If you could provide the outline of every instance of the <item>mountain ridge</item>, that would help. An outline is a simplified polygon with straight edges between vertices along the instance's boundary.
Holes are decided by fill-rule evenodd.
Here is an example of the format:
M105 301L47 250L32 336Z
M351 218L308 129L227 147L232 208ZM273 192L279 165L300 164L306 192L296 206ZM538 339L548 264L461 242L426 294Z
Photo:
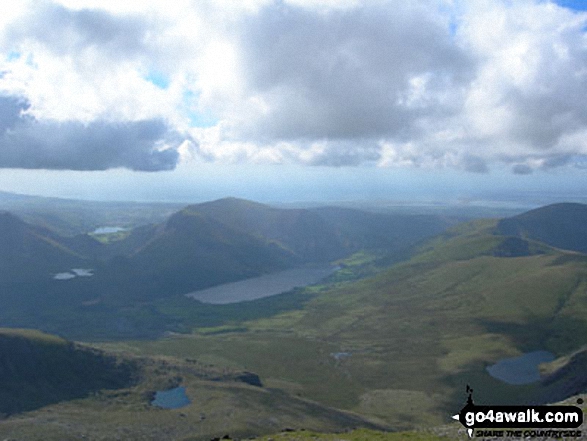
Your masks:
M531 210L516 216L500 220L496 228L499 234L533 239L558 248L587 253L587 205L576 203L557 203Z

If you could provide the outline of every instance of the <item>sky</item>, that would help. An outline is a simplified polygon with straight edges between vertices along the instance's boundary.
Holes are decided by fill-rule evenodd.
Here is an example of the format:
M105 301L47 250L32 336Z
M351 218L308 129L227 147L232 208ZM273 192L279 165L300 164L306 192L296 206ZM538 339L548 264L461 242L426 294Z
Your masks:
M270 202L358 200L437 201L455 202L587 200L587 53L587 2L575 0L253 0L135 1L104 0L6 1L0 2L0 190L39 195L108 200L197 201L234 196Z

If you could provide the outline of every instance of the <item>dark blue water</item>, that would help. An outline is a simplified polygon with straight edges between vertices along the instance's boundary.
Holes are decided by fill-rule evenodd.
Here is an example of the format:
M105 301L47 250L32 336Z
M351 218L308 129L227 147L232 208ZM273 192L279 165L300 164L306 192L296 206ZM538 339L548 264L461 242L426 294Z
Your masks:
M176 409L184 407L190 404L191 402L187 396L185 391L185 387L180 386L166 391L158 391L155 393L155 397L151 403L152 405L163 408L168 409Z
M538 365L545 362L549 362L555 359L554 355L547 351L540 350L524 354L518 357L503 359L499 361L495 364L487 367L487 371L492 377L512 385L520 385L533 383L540 380L540 374L538 369Z

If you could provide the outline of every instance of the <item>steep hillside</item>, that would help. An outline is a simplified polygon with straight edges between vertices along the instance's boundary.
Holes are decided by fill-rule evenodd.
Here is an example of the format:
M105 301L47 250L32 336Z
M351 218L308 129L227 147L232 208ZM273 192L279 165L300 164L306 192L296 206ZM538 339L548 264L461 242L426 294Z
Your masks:
M84 397L93 392L103 389L115 389L128 386L134 382L136 368L131 363L119 363L117 359L95 350L79 346L57 337L31 330L24 330L0 328L0 414L10 414L33 409L61 401Z
M425 238L439 233L453 223L448 219L431 215L410 215L374 213L346 208L328 207L305 209L281 209L249 201L233 198L219 200L190 206L187 210L204 214L231 227L277 243L289 250L306 262L331 261L348 255L361 249L375 249L396 252Z
M53 272L58 272L75 265L79 265L84 261L83 256L77 253L58 240L56 236L47 230L27 224L9 212L0 212L0 284L11 283L17 281L29 281L37 279L50 279Z
M122 265L120 260L114 262L108 270L107 276L115 274L113 281L127 282L141 288L143 295L161 297L183 293L279 270L298 264L300 260L291 252L275 244L228 226L212 218L189 209L185 209L171 216L162 228L143 246Z
M193 359L137 356L118 350L114 353L72 343L57 337L29 330L15 329L0 329L0 437L4 439L49 440L80 439L170 440L185 439L207 440L220 438L229 433L241 440L255 435L272 433L285 427L304 428L325 431L337 431L360 427L382 430L389 429L386 425L368 420L358 415L327 407L275 389L265 388L262 380L254 373L226 367L219 367ZM170 403L172 408L162 407L153 402L159 392L167 391L182 386L185 394L180 404Z
M502 219L496 227L499 234L519 237L536 240L558 248L577 251L587 254L587 205L575 203L562 203L545 206L510 218Z
M560 371L551 383L512 386L490 376L485 367L503 359L536 350L549 350L557 356L565 356L587 344L587 260L575 252L565 252L536 241L494 234L497 221L488 220L464 224L422 245L410 260L396 265L373 277L321 290L296 310L281 313L273 317L241 323L232 332L213 334L208 332L166 342L136 343L136 347L149 353L178 354L222 360L229 365L244 366L260 374L267 383L327 405L378 418L399 429L440 423L462 406L465 384L473 385L478 402L508 404L542 400L549 390L560 392L555 399L583 391L585 384ZM568 369L580 367L579 358Z
M334 260L348 254L350 250L332 225L316 214L306 209L279 209L254 202L233 198L227 198L206 203L189 206L186 211L205 215L229 227L278 244L296 255L303 262L329 261Z
M434 215L396 214L390 213L386 214L369 212L346 208L330 207L323 207L310 210L326 220L344 241L346 247L353 250L362 249L389 249L395 252L406 248L422 240L438 234L456 222L451 218Z

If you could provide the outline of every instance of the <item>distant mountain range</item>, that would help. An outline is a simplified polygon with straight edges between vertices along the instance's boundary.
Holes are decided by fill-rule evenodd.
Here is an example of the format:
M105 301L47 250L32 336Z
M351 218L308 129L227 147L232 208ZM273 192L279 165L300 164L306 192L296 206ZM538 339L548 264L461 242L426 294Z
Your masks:
M452 222L439 216L397 215L369 213L356 210L331 208L303 209L282 209L240 199L229 198L190 206L172 214L164 223L137 227L122 239L104 244L88 234L65 237L45 228L26 223L10 213L4 213L0 219L0 239L3 245L0 251L0 284L28 277L49 279L53 274L74 267L98 268L95 279L106 291L120 293L126 290L130 299L160 297L208 287L293 267L301 264L330 262L362 249L379 249L388 252L396 252L424 238L439 233Z
M8 212L0 213L0 297L4 307L0 314L0 323L20 324L23 317L33 322L55 323L61 308L76 308L77 313L86 314L90 305L101 310L104 317L115 317L122 307L136 307L137 302L160 300L221 284L240 280L302 265L331 263L364 250L386 257L381 260L388 265L411 255L423 259L434 250L436 258L442 254L447 261L478 255L480 251L496 257L516 257L549 253L552 247L582 252L587 251L587 206L579 204L556 204L495 222L487 234L471 236L464 230L473 227L459 226L447 231L457 220L446 216L381 213L334 207L296 208L279 208L241 199L227 198L188 206L173 213L161 223L138 226L111 240L101 241L89 234L62 236L49 229L26 222ZM92 269L92 277L77 277L73 280L54 280L55 275L77 269ZM115 328L127 329L129 325L118 317ZM149 323L168 319L155 312ZM444 243L439 250L433 249L435 241ZM92 318L100 316L96 310Z
M90 232L99 227L112 226L132 228L142 225L162 222L173 213L181 208L186 204L170 203L112 202L91 201L24 195L0 191L0 210L8 211L29 223L43 227L62 236L73 236Z
M395 428L442 424L463 404L465 384L473 385L478 403L513 404L558 400L587 391L587 205L566 203L551 205L505 219L482 219L456 224L454 219L436 216L386 214L332 207L284 209L239 199L229 198L184 207L157 223L137 227L112 240L100 241L88 234L62 236L49 229L26 222L7 212L0 212L0 325L29 325L94 339L152 337L172 330L163 341L124 342L119 348L152 354L187 357L175 371L165 358L143 360L152 372L169 370L168 377L178 383L180 376L205 391L195 367L200 359L220 364L219 371L230 366L246 366L270 387L230 387L231 398L261 394L270 416L275 403L296 407L296 415L312 415L318 405L334 431L373 418ZM132 366L118 366L108 355L32 331L0 331L0 413L9 413L88 394L99 389L129 385L134 380ZM341 272L361 277L337 278L335 282L257 301L231 305L205 305L184 297L185 292L296 266L341 262ZM545 368L545 378L531 385L511 386L487 374L487 365L534 350L548 350L558 358ZM91 269L93 276L54 280L56 272ZM373 273L362 273L362 259L388 263ZM191 408L198 419L207 409L199 402ZM249 410L251 399L242 399L236 410ZM83 388L86 369L97 375ZM402 262L379 258L401 254ZM340 414L341 410L354 412L360 419ZM145 411L145 396L135 406ZM34 390L42 391L35 403ZM224 406L216 421L223 419ZM1 378L12 378L12 386Z

